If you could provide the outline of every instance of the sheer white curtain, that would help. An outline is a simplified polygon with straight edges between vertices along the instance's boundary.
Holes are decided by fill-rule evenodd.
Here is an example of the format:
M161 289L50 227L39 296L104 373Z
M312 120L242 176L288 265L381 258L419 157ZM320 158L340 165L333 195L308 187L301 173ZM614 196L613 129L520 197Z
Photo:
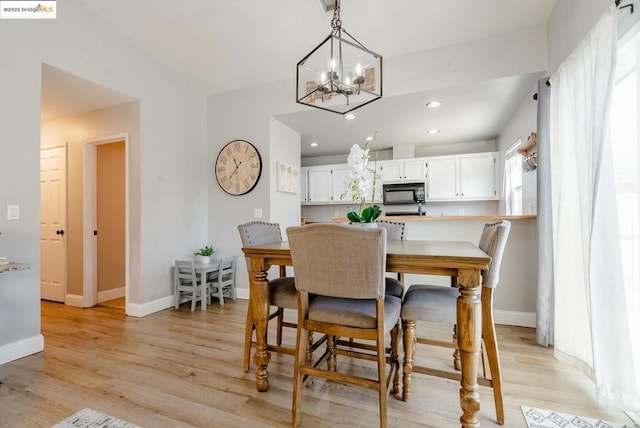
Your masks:
M640 403L633 359L622 267L615 186L609 129L609 118L614 80L617 38L616 25L617 8L613 4L584 40L551 77L550 139L555 301L555 354L560 359L571 363L580 368L594 380L599 402L604 405L635 411L640 410Z

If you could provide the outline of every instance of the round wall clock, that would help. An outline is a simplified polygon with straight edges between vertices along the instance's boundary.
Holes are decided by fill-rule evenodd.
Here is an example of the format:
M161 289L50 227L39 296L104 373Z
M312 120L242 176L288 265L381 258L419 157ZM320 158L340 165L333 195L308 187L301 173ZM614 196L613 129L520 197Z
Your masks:
M257 149L252 144L247 141L241 140L235 140L226 144L219 153L215 163L215 173L216 179L221 188L227 193L234 196L247 194L254 189L258 182L262 171L262 164L261 157Z

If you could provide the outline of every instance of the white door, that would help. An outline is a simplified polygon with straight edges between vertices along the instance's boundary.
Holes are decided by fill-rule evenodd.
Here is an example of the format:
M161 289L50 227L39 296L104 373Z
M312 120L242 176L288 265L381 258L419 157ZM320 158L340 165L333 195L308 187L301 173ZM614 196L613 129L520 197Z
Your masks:
M41 150L40 169L41 223L41 298L64 303L66 291L66 247L65 243L66 217L66 147L61 147Z

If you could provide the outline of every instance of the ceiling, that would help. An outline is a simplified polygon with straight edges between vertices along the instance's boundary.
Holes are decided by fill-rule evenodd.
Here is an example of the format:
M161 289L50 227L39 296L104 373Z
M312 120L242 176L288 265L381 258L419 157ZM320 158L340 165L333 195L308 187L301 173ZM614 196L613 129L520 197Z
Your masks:
M83 0L86 5L109 22L134 44L183 77L196 83L208 94L295 79L295 64L330 32L331 13L324 8L332 0L191 0L177 3L169 0ZM501 79L470 86L385 98L356 111L358 118L348 123L338 115L314 109L277 117L302 134L302 152L304 156L347 152L350 145L377 131L376 144L385 147L403 143L437 144L494 138L517 105L533 86L536 76L528 75ZM438 0L343 0L341 4L343 26L360 41L387 59L430 49L492 36L545 23L557 0L458 0L454 2ZM43 120L93 110L131 101L131 97L48 66L43 66ZM426 111L425 102L436 98L444 103L439 109ZM425 137L426 130L434 127L440 129L440 134ZM321 145L312 152L307 144L315 140Z

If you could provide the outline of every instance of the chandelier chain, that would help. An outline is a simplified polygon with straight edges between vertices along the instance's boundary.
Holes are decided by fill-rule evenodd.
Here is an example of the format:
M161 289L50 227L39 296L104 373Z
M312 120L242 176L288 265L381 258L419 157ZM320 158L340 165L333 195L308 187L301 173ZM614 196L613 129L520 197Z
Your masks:
M333 34L340 33L341 29L342 23L340 15L340 0L336 0L335 4L333 17L331 22L332 32Z

